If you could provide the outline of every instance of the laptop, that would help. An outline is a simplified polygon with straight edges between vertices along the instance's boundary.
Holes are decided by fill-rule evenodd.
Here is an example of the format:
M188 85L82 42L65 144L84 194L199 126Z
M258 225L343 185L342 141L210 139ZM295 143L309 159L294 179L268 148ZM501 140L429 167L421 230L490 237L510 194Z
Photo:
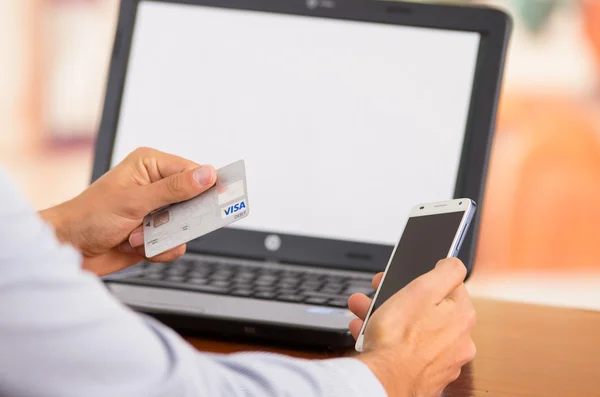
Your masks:
M96 145L93 181L138 147L147 146L219 167L244 158L247 171L247 190L253 205L250 217L188 243L187 254L172 263L154 264L144 263L106 278L106 285L120 301L185 333L211 333L299 345L340 348L354 344L347 327L352 315L347 308L347 299L354 291L372 295L371 276L383 270L413 204L469 196L481 206L510 23L505 13L489 8L358 0L193 0L122 0L118 20L101 125ZM459 255L471 270L478 228L478 215Z

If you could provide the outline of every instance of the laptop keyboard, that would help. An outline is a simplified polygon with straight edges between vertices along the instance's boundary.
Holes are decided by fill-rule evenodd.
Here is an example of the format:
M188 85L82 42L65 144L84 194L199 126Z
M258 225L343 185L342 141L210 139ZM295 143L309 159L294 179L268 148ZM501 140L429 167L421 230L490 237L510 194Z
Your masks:
M189 290L199 292L289 302L336 307L347 307L347 298L354 293L359 292L372 296L374 292L371 286L371 275L358 275L332 271L324 272L317 269L297 267L286 269L287 265L272 265L261 263L254 264L238 264L200 259L189 259L183 258L171 263L152 263L146 262L140 266L140 271L124 277L119 277L117 281L129 283Z

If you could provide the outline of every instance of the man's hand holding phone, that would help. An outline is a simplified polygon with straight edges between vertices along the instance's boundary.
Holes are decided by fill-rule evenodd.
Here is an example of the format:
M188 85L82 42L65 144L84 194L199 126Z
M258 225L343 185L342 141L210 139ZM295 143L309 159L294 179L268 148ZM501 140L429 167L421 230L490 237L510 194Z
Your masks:
M357 357L367 365L382 383L389 396L424 397L439 396L444 388L460 375L461 367L473 359L476 351L471 333L476 321L475 311L463 283L466 275L466 268L458 258L448 258L439 262L433 270L417 278L385 302L370 318L364 336L363 353ZM350 330L357 339L372 301L364 294L353 294L349 300L349 306L352 312L359 317L350 323ZM378 289L383 272L373 278L373 288Z

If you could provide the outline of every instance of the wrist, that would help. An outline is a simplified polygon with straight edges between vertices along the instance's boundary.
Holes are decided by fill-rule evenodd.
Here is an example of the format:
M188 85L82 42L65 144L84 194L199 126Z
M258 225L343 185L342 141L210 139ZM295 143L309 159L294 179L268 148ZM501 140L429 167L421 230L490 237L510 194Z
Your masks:
M399 376L402 372L397 363L394 363L378 354L367 353L358 355L356 358L363 362L377 378L385 390L388 396L392 397L412 397L408 380L406 377Z
M56 237L61 243L66 244L73 245L70 228L71 228L71 223L67 206L66 202L39 212L39 216L47 223L53 227Z

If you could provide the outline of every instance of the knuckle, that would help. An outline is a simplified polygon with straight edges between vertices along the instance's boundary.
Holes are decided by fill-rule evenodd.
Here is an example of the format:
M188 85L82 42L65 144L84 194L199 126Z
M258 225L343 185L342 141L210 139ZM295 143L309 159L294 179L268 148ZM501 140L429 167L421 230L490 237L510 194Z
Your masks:
M465 357L467 362L468 362L472 361L475 357L477 352L477 349L475 344L473 340L470 339L466 349L466 352Z
M431 280L427 279L422 279L415 283L414 286L412 294L414 294L415 298L421 300L426 301L424 300L430 301L431 297L435 295L437 291L437 287Z
M124 203L123 206L123 211L124 215L129 217L138 218L145 216L149 212L146 209L147 202L140 198L134 196L130 199L124 199L120 202Z
M467 314L466 315L466 322L468 329L472 329L476 325L477 321L477 315L475 309L471 306L468 310Z
M431 285L432 284L427 281L427 279L421 276L414 280L409 283L406 287L408 291L412 294L422 294L426 293L432 289Z
M152 148L141 146L143 147L139 147L134 150L131 155L138 157L144 157L152 154L153 150Z
M183 187L180 178L174 177L172 177L165 180L165 184L166 188L170 194L171 195L176 197L180 196L183 191Z
M459 368L452 371L450 375L450 382L452 382L456 380L460 377L462 371L460 367Z

